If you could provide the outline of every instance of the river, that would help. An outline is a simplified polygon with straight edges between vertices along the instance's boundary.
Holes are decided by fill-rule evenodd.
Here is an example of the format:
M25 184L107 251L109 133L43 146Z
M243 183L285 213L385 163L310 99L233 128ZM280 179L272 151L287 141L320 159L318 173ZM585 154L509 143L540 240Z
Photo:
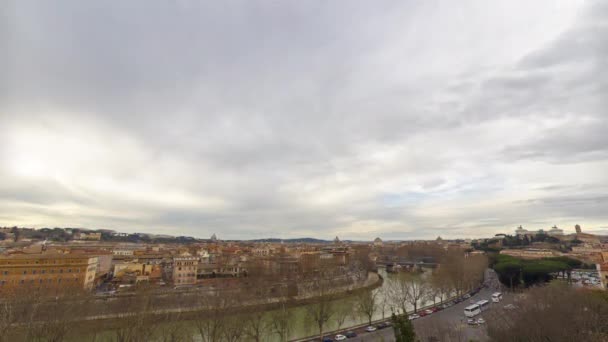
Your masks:
M342 315L344 318L340 327L338 321L339 314L334 314L326 325L323 331L333 331L342 328L363 324L367 322L367 318L356 314L356 308L357 294L351 294L332 301L332 312L347 312L347 315ZM290 339L297 339L318 334L318 329L315 324L310 321L307 316L307 306L312 304L302 304L288 309L290 320ZM384 269L380 269L379 274L385 279L381 286L370 291L376 293L377 303L387 303L384 305L379 305L373 316L373 320L388 318L391 314L390 301L384 297L388 289L399 275L395 274L386 273ZM196 324L192 321L186 321L182 329L186 329L187 335L192 336L193 341L203 341L196 330ZM107 331L97 335L94 341L111 341L114 334L112 331ZM278 336L268 332L263 341L275 342L280 342ZM275 312L270 310L265 313L265 320L269 321ZM154 327L161 330L170 328L162 323ZM427 269L422 275L423 278L427 278L431 272ZM420 303L419 307L426 305L432 304L432 301L427 303ZM82 336L78 341L89 340L93 340L85 337L83 340ZM408 311L414 309L411 306Z

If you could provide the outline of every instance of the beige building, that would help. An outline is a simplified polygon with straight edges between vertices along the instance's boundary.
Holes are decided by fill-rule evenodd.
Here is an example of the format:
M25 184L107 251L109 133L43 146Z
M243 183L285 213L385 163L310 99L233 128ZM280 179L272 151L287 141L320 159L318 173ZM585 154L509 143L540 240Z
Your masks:
M0 256L0 291L22 290L26 289L47 290L59 290L78 289L91 290L94 284L98 261L96 257L74 254L16 254L7 256Z
M188 255L184 255L173 258L173 272L172 277L174 285L191 285L196 284L197 278L198 258Z

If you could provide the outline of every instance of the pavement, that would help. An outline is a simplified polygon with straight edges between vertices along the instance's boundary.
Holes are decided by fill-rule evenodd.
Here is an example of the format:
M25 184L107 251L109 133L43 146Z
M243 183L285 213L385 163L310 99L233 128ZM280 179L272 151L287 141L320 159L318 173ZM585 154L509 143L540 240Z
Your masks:
M485 299L490 301L490 307L475 318L483 317L489 311L513 302L512 295L503 291L502 287L498 281L495 272L487 269L484 283L485 287L472 297L445 309L415 320L413 322L414 327L418 336L424 338L423 341L427 341L432 336L437 337L436 341L443 341L444 339L434 335L448 333L454 336L454 340L467 341L472 340L482 342L489 341L486 330L485 325L468 325L464 312L464 308L474 302ZM361 329L355 330L358 336L354 338L347 339L347 341L370 342L380 341L385 342L390 342L395 341L393 328L388 328L369 333ZM491 300L491 294L499 291L503 293L503 300L499 303L493 303Z

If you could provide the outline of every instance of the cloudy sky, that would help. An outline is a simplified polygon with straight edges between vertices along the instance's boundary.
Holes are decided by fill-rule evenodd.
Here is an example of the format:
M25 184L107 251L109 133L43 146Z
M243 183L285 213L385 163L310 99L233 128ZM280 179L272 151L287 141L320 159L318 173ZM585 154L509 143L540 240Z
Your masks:
M84 227L207 237L216 232L220 238L303 237L358 239L397 239L486 236L513 230L518 224L530 229L548 228L555 224L570 231L577 222L587 231L608 229L608 2L590 1L377 1L29 1L3 1L0 14L0 225Z

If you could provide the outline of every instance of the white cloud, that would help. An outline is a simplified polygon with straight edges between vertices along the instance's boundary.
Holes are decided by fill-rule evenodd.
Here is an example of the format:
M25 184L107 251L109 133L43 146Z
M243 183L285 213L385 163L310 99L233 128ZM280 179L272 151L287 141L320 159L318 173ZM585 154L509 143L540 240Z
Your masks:
M313 235L328 238L340 233L341 238L401 238L481 236L508 230L519 224L608 225L602 206L608 201L602 194L608 184L604 171L608 151L605 137L608 79L605 60L608 10L602 2L558 1L374 2L283 2L273 5L248 1L237 4L187 2L152 6L82 2L54 5L11 2L10 30L0 40L11 52L0 65L0 123L4 132L0 138L0 177L0 225L84 226L208 236L217 231L230 238Z

